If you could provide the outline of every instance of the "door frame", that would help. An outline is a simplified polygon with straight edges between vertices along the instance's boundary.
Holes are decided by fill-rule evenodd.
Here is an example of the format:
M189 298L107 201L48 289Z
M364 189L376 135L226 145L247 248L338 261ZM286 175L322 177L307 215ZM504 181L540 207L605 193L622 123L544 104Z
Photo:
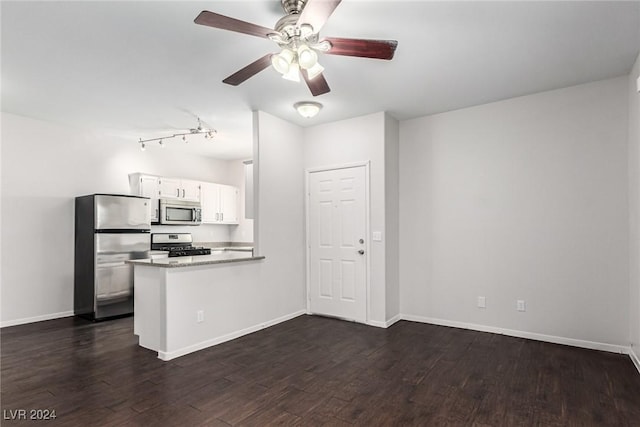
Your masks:
M364 324L369 324L370 318L370 264L371 260L370 251L371 247L370 240L370 161L365 161L348 163L337 165L323 166L305 169L305 253L306 265L305 272L306 294L306 314L313 314L310 309L310 237L309 233L310 213L310 177L312 173L324 172L342 169L346 169L358 167L365 167L365 173L365 250L367 255L365 266L365 290L366 296L365 301L366 315ZM342 319L347 320L351 321L351 319Z

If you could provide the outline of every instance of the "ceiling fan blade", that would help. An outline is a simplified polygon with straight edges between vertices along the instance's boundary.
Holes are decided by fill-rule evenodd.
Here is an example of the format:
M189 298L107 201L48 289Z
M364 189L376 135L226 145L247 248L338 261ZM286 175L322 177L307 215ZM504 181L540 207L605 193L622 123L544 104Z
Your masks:
M302 24L308 24L312 25L314 33L318 33L338 5L340 4L341 0L308 0L307 4L303 7L297 22L298 27Z
M332 46L325 54L351 56L390 60L393 58L398 42L394 40L373 40L359 39L337 38L328 37L324 39L330 42Z
M267 38L269 34L276 32L272 29L232 18L208 11L203 11L195 18L194 22L198 24L226 30L247 34L260 37Z
M257 60L236 72L223 80L223 84L224 83L231 85L236 86L242 83L251 77L267 68L271 63L271 58L272 54L270 53Z
M311 79L308 78L307 70L302 69L302 75L313 96L318 96L330 92L330 88L322 73Z

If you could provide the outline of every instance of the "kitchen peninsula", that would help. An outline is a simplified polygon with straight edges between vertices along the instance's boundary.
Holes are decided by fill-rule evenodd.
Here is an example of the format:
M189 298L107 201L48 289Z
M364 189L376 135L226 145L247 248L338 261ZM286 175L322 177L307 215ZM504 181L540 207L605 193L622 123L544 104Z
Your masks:
M233 319L242 315L242 298L247 296L248 280L256 274L253 270L260 269L264 256L253 256L252 252L238 252L234 251L202 255L127 261L134 265L134 332L139 338L139 345L157 352L160 359L168 360L253 332L234 327Z

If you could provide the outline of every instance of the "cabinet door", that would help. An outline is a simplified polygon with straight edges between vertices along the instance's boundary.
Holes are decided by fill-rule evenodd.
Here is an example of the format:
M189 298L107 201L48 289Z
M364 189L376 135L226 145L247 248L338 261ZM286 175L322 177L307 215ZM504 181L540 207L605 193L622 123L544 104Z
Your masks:
M239 191L236 187L225 185L220 185L220 201L221 221L226 224L238 224L238 195Z
M139 193L138 195L150 198L151 208L151 222L159 222L159 178L155 176L140 175L139 181Z
M158 222L159 218L159 177L151 175L147 175L139 173L129 174L130 192L132 195L141 196L150 198L150 219L152 223Z
M181 183L179 179L167 178L159 178L159 194L160 198L182 198Z
M181 190L180 195L184 200L197 201L201 201L201 183L197 181L181 180Z
M211 224L218 223L220 216L219 193L219 184L203 182L201 185L201 195L202 217L202 222Z

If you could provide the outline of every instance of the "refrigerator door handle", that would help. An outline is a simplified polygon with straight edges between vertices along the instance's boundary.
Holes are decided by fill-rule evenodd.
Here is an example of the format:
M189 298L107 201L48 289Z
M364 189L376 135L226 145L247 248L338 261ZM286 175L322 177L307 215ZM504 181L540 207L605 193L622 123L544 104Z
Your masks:
M126 262L124 261L117 261L115 262L109 262L101 263L97 263L97 267L100 268L108 268L124 266L126 265Z

